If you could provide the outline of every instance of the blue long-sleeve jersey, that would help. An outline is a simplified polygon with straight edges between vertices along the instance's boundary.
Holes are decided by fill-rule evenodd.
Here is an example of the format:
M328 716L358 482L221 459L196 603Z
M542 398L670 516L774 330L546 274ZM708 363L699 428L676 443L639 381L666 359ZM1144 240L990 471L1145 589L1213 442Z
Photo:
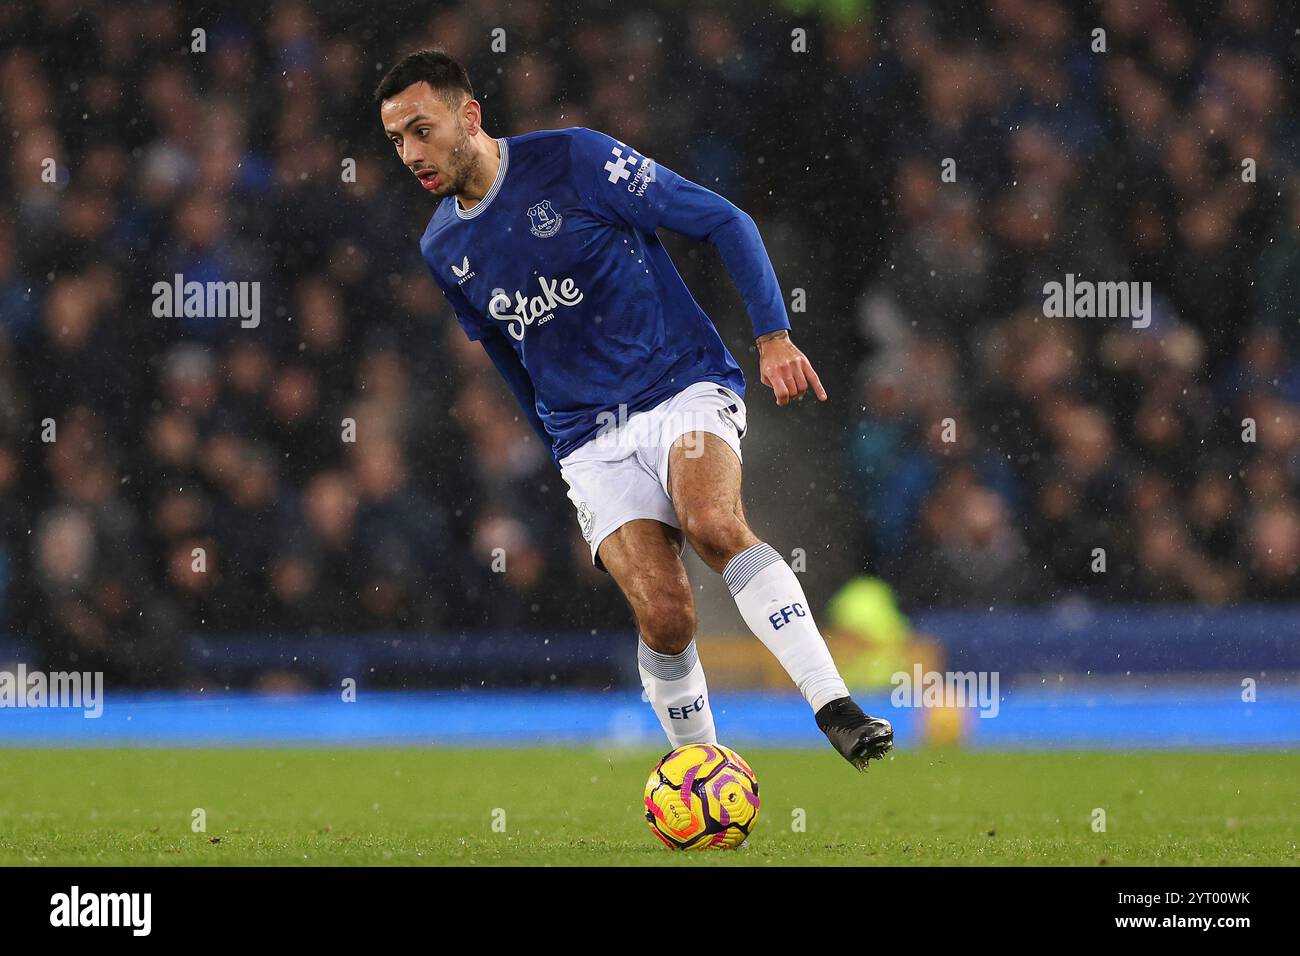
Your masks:
M611 423L654 406L697 381L714 381L744 395L744 377L710 320L695 301L654 232L660 226L715 245L744 301L756 336L790 327L780 287L753 220L724 198L676 174L609 136L583 127L500 138L501 167L485 198L467 211L451 196L441 201L421 239L421 253L470 339L481 342L557 462Z

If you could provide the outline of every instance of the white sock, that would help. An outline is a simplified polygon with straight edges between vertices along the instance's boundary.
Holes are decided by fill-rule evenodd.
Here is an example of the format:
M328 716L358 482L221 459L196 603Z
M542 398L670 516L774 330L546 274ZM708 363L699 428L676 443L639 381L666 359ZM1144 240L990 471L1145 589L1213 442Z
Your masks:
M638 668L646 695L673 748L692 743L717 743L716 733L708 697L705 675L693 640L683 652L674 655L656 652L638 640Z
M849 696L846 686L814 621L802 588L795 574L778 552L768 544L760 542L733 557L723 571L724 578L747 625L781 663L815 713L832 700Z

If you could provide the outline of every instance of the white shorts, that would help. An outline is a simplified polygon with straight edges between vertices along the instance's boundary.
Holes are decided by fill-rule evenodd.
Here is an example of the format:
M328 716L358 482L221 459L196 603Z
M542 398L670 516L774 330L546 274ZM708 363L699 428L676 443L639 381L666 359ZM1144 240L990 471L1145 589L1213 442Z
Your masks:
M591 549L593 564L605 571L596 554L603 539L627 522L636 519L654 519L675 528L681 528L668 492L669 450L675 440L687 432L707 432L721 437L741 459L740 440L746 432L746 412L743 400L730 389L713 382L697 382L651 409L632 414L622 421L611 420L606 429L558 462L577 512L580 529ZM702 449L685 448L686 455L702 454Z

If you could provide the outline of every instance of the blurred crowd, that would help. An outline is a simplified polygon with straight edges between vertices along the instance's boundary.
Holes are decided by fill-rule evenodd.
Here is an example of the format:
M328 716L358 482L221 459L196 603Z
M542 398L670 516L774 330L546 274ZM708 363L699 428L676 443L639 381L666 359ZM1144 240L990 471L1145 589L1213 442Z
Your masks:
M425 270L416 242L432 209L390 154L369 96L380 75L403 51L437 45L466 63L494 135L579 124L605 130L736 201L759 220L785 289L805 288L814 307L791 318L822 373L857 381L856 400L819 424L860 567L894 582L906 607L1052 601L1073 595L1132 601L1282 600L1300 595L1300 188L1296 17L1287 4L1253 0L1198 5L1116 0L1084 14L1057 0L993 0L972 4L569 3L511 0L384 6L288 0L194 8L172 1L53 0L0 6L0 155L7 173L0 194L0 630L140 683L170 679L191 633L537 631L627 626L613 582L592 567L557 470L476 343L468 343ZM1114 319L1046 318L1042 286L1070 273L1098 281L1151 281L1155 302L1149 329ZM262 319L156 317L153 286L185 280L260 282ZM669 239L688 284L735 344L748 324L715 255Z
M861 417L848 442L867 558L910 605L991 606L1084 597L1117 601L1227 602L1296 600L1300 595L1300 142L1295 80L1300 74L1300 36L1293 7L1259 0L1192 5L1120 0L1098 4L1095 17L1077 17L1068 5L1036 0L990 0L977 15L942 25L920 5L902 6L885 30L902 102L888 127L892 223L880 260L855 303L856 330L871 351L858 370ZM1149 315L1075 318L1048 315L1044 286L1070 276L1095 282L1150 282ZM954 183L935 175L941 157L955 158Z

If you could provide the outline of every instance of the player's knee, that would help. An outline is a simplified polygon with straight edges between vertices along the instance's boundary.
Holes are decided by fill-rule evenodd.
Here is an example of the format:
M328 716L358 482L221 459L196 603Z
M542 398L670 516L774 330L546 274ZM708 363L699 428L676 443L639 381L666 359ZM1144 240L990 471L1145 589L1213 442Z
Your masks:
M707 562L737 553L752 543L753 535L742 516L726 508L703 508L683 516L683 528L694 549Z
M677 600L669 596L657 597L638 610L637 618L642 640L650 649L662 654L677 654L685 650L693 638L696 622L694 608L688 592L685 600Z

